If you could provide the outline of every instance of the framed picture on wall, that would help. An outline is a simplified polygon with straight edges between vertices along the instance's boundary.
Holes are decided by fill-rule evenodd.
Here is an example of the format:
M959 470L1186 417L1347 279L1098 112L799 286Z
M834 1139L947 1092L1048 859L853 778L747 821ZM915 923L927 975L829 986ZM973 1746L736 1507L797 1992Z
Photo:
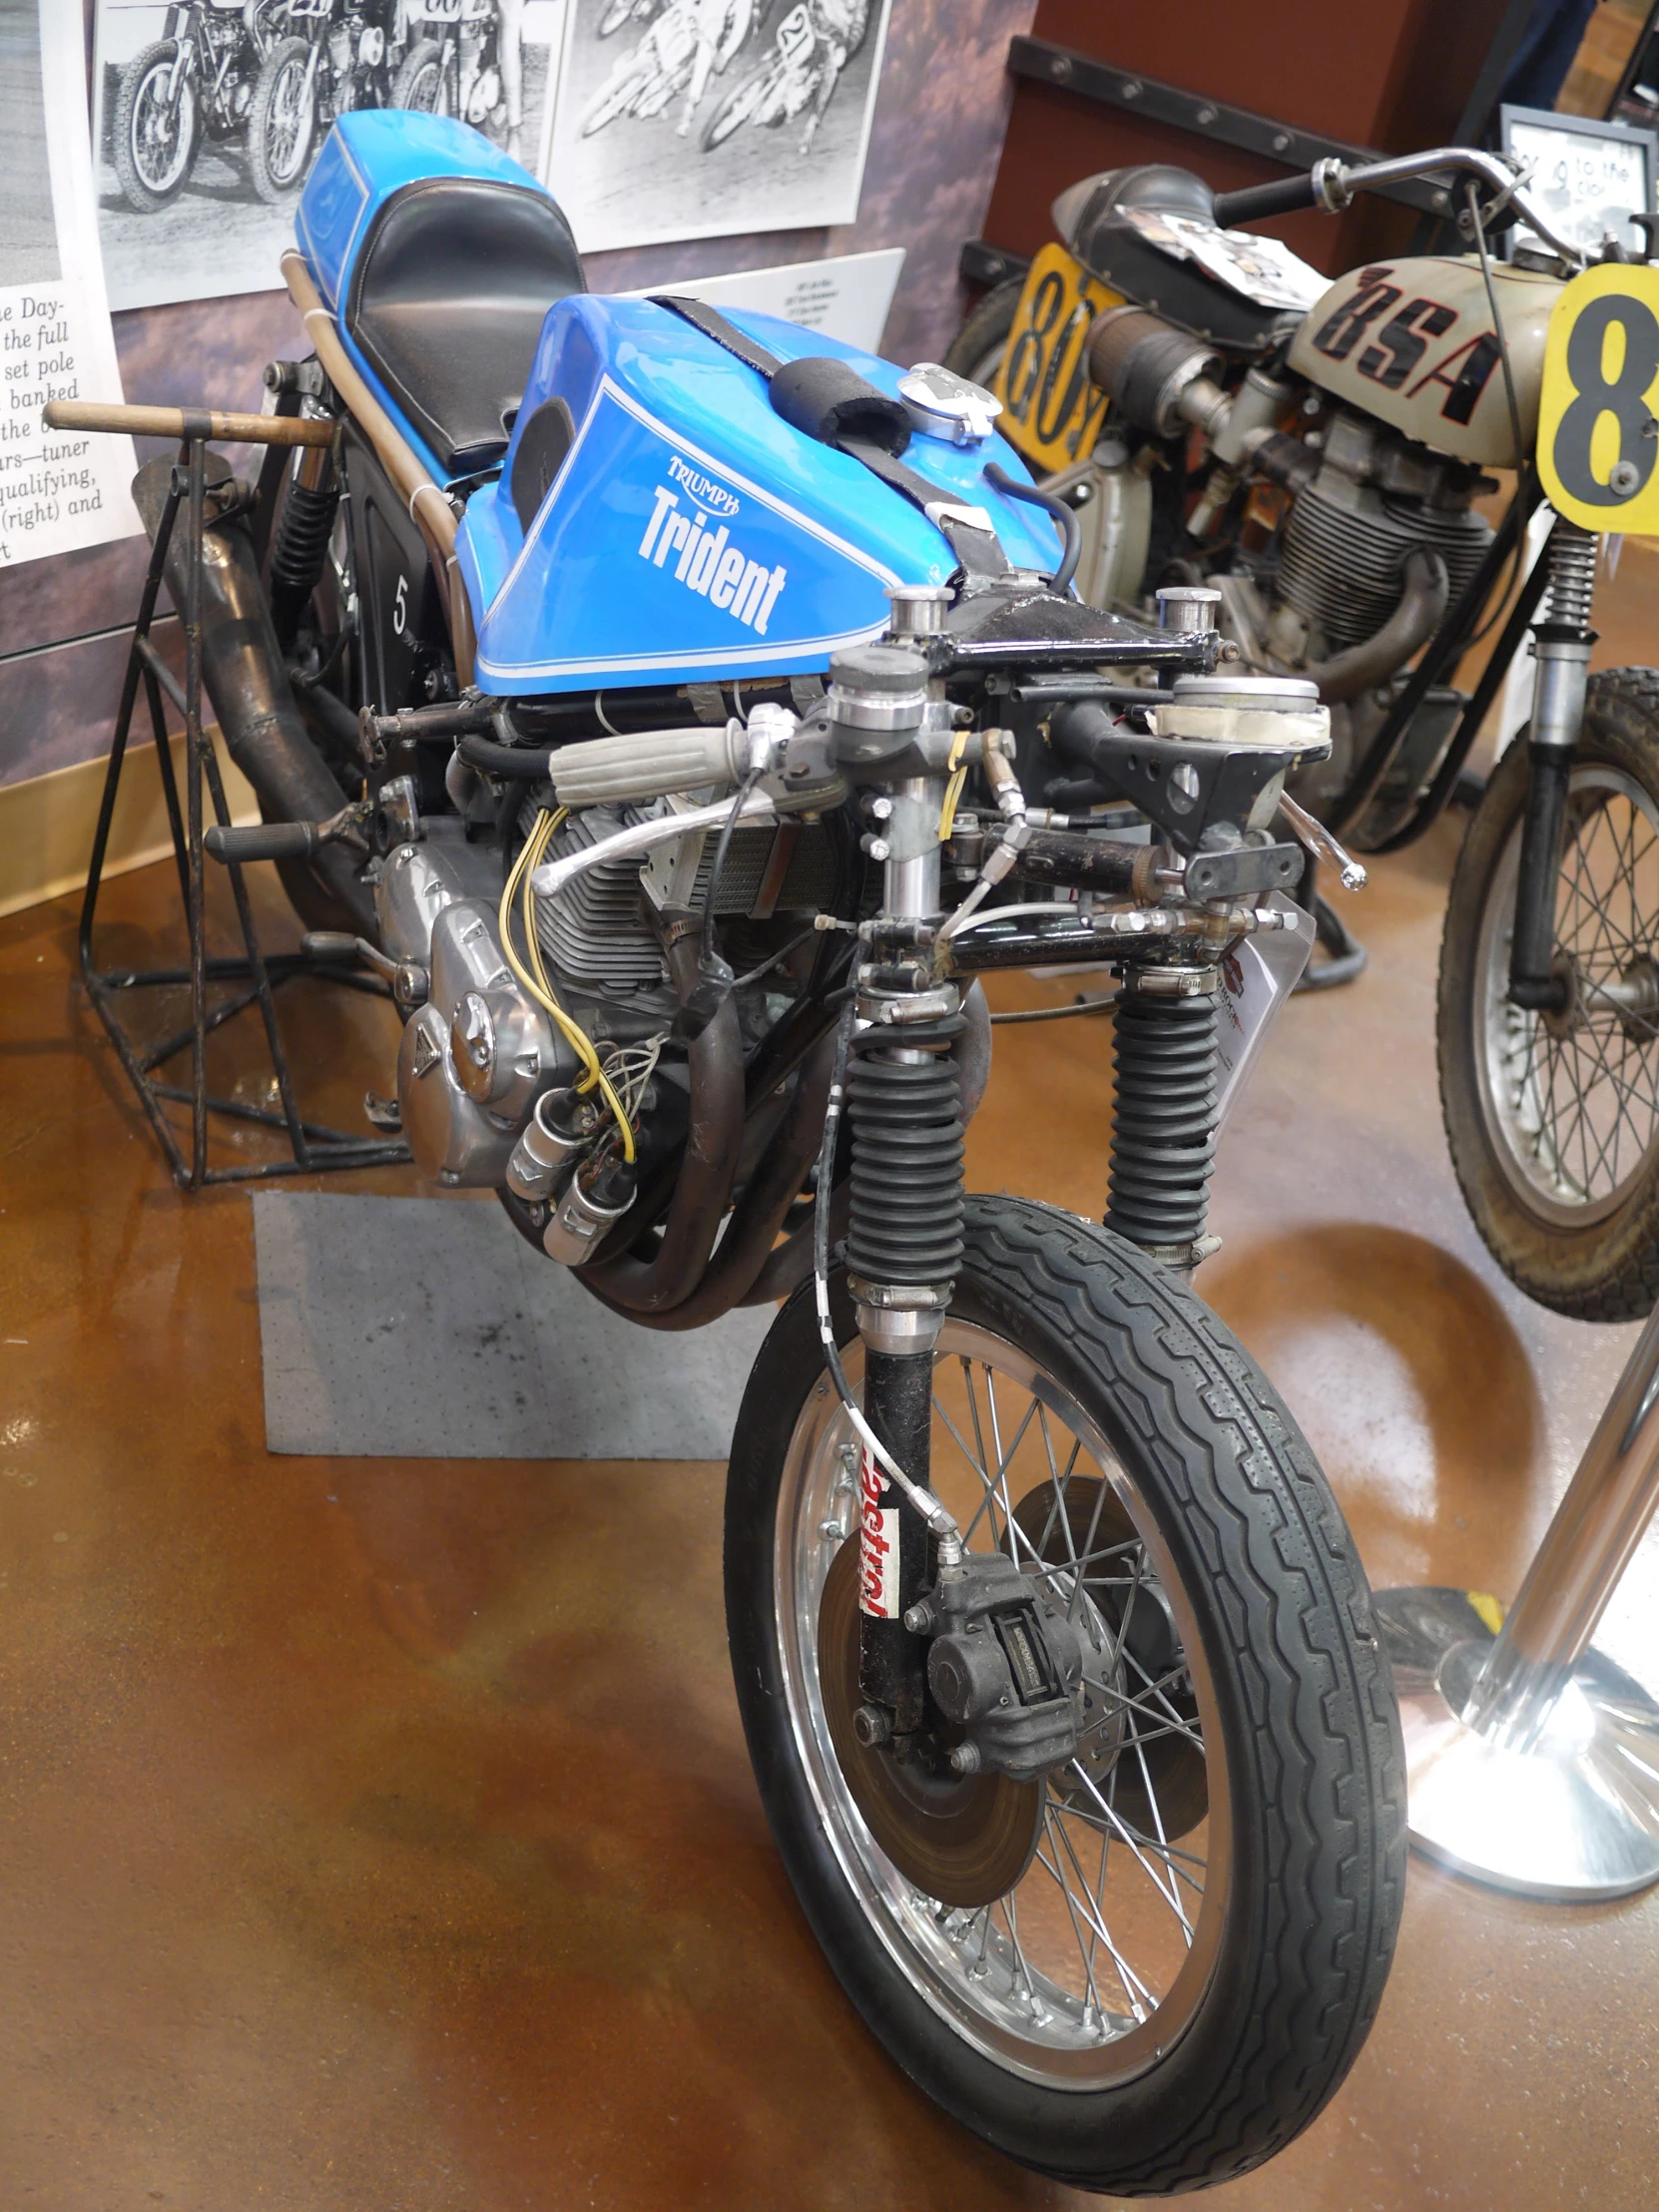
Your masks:
M545 180L570 219L583 254L676 241L849 224L856 219L891 0L571 0Z
M93 145L99 228L111 306L115 309L280 288L279 257L293 242L293 210L335 115L348 109L409 107L461 117L532 171L542 169L567 17L567 0L525 0L463 21L454 0L383 0L359 9L289 6L286 0L221 0L185 8L148 0L97 0Z
M1629 220L1631 212L1654 211L1659 205L1659 133L1621 123L1605 123L1577 116L1505 105L1499 110L1502 153L1536 164L1525 192L1559 236L1595 257L1609 232L1620 245L1645 253L1642 234ZM1532 234L1518 224L1511 236L1509 251L1532 240Z

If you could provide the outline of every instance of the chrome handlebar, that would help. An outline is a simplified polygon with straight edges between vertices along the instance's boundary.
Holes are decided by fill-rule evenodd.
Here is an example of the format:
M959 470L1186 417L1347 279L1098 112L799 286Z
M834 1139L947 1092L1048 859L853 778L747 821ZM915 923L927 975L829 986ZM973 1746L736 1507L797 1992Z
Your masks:
M1311 176L1316 203L1331 213L1343 212L1361 192L1449 171L1477 178L1495 190L1502 205L1512 207L1520 220L1561 259L1576 268L1586 267L1588 258L1582 250L1559 238L1519 190L1523 175L1501 157L1475 149L1451 147L1352 167L1333 157L1315 163Z

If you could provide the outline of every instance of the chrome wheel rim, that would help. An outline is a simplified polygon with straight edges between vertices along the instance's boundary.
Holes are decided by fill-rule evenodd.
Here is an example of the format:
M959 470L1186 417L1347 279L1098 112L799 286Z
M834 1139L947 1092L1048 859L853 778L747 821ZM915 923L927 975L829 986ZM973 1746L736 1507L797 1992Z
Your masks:
M989 2060L1043 2087L1095 2092L1144 2072L1189 2025L1210 1983L1226 1912L1230 1873L1230 1804L1215 1697L1192 1609L1144 1500L1101 1434L1066 1390L1015 1345L953 1318L942 1333L934 1370L933 1480L976 1549L1011 1548L1024 1568L1041 1576L1084 1633L1093 1720L1076 1759L1050 1780L1037 1855L1014 1891L986 1908L948 1908L919 1893L872 1841L832 1750L819 1665L818 1608L830 1563L843 1540L855 1541L855 1465L850 1425L824 1378L803 1407L786 1454L775 1531L775 1572L783 1680L797 1749L826 1834L847 1886L888 1956L935 2014ZM1209 1812L1178 1839L1166 1833L1152 1776L1157 1744L1178 1732L1201 1748ZM1151 1679L1130 1652L1135 1605L1158 1606L1175 1633L1178 1667ZM1074 1489L1108 1496L1131 1525L1129 1538L1106 1547L1071 1525L1064 1499ZM1015 1516L1045 1482L1059 1503L1038 1558ZM1118 1811L1118 1774L1139 1788L1144 1827ZM860 1346L844 1357L854 1389L862 1371ZM1122 1749L1104 1766L1103 1731ZM1104 1619L1091 1591L1116 1610L1115 1626Z
M1534 1217L1555 1228L1588 1228L1616 1213L1648 1173L1659 1148L1659 979L1646 983L1659 926L1659 804L1628 775L1605 764L1583 764L1572 770L1556 890L1555 971L1568 982L1568 1006L1559 1016L1518 1008L1507 997L1522 831L1518 819L1502 849L1481 919L1475 964L1476 1065L1482 1111L1497 1163L1512 1193Z

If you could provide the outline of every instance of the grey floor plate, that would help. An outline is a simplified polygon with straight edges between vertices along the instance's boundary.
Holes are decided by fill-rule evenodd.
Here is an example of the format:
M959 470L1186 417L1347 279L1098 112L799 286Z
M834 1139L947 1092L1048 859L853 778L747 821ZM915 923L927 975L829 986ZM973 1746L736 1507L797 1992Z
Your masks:
M339 1456L725 1459L745 1381L774 1314L771 1308L737 1312L711 1327L679 1335L646 1330L613 1315L588 1295L568 1272L529 1249L494 1202L262 1192L254 1200L268 1448L274 1452Z

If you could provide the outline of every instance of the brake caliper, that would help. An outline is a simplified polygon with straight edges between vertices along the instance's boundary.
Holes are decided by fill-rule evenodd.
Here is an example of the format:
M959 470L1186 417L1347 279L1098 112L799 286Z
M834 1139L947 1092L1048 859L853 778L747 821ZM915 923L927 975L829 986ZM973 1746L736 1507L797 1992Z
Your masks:
M1083 1707L1083 1654L1078 1633L1041 1582L1023 1573L1004 1553L968 1554L941 1564L935 1584L905 1615L906 1627L929 1636L926 1681L942 1719L964 1733L950 1753L950 1766L959 1774L995 1769L1017 1782L1030 1782L1075 1756Z

